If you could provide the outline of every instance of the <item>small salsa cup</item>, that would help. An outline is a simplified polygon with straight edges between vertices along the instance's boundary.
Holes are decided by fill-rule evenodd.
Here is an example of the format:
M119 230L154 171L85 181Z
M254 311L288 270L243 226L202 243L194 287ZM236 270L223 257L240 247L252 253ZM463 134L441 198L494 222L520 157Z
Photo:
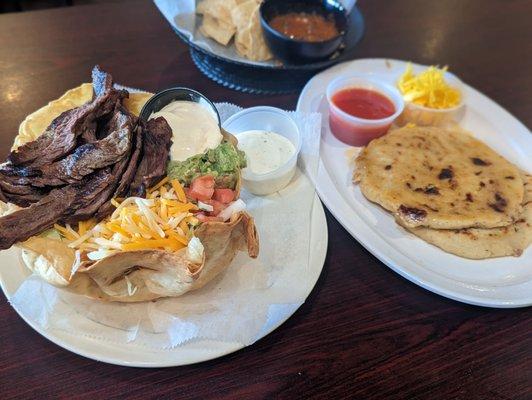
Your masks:
M363 146L368 144L372 140L385 134L388 130L396 118L403 112L404 106L403 98L396 88L373 77L352 76L354 77L340 77L330 82L326 91L326 95L329 107L329 124L331 131L336 138L349 145L356 146ZM367 119L354 116L345 112L335 105L333 101L333 96L342 90L350 88L360 88L375 91L381 94L390 100L393 104L395 112L388 117L380 119Z

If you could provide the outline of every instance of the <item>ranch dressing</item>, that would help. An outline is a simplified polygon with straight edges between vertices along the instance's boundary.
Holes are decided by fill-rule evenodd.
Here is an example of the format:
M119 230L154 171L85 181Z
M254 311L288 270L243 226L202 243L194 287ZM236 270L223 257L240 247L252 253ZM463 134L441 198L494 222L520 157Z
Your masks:
M238 135L238 147L246 153L247 167L242 171L245 177L249 172L259 175L268 173L276 170L286 163L292 156L295 152L295 148L291 141L283 136L273 132L258 130L252 130L243 132Z
M297 157L293 157L297 150L293 143L285 137L279 134L273 132L258 130L250 130L238 134L238 147L246 153L247 167L242 170L242 178L244 187L250 192L257 195L267 195L278 191L284 188L291 180L295 173L296 167Z
M165 118L171 129L173 134L170 155L171 160L176 161L183 161L195 155L201 154L210 149L216 148L221 142L223 138L217 121L213 114L203 106L197 103L189 101L173 101L164 107L159 111L151 114L150 119L156 118L161 116Z

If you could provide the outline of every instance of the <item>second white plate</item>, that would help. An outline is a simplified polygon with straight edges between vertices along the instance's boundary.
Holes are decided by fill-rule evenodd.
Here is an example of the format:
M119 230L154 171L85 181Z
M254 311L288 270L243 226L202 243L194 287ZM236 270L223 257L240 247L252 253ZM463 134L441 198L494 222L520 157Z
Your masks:
M378 59L362 59L338 65L317 75L307 83L300 96L296 111L307 112L320 112L322 116L322 136L320 148L320 165L316 175L312 177L320 197L327 207L352 236L389 267L411 281L431 291L453 299L471 304L494 307L519 307L532 305L532 249L530 248L519 257L507 257L484 260L469 260L447 253L407 232L396 224L391 215L378 206L368 201L351 181L353 169L352 161L358 150L339 142L329 130L325 90L329 82L337 77L359 74L375 74L393 84L406 67L405 61ZM467 109L460 125L525 171L532 172L532 135L524 125L504 109L484 95L464 83L464 96ZM415 72L426 66L414 65Z

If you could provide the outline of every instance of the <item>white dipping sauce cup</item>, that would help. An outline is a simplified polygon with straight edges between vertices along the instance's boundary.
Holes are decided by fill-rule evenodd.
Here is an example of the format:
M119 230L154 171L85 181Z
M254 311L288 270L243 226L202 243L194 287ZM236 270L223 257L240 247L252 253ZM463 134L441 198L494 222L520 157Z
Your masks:
M278 108L266 106L247 108L235 114L225 121L222 126L226 130L234 135L238 138L241 133L254 130L259 130L273 132L285 137L293 144L295 151L287 161L276 169L270 172L263 174L257 174L245 169L242 176L244 186L249 192L259 195L267 195L278 191L284 188L291 180L295 173L298 156L301 148L301 135L297 125L287 112Z

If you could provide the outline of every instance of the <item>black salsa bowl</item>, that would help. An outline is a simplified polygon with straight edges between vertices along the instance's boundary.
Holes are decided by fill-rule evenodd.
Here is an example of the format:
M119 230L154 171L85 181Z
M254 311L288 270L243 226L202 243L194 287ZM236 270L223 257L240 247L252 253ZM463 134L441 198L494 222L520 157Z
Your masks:
M348 20L346 11L339 1L335 0L265 0L260 7L260 18L265 40L268 46L274 55L285 62L298 64L323 60L329 57L338 49L342 42L348 27ZM292 12L298 12L315 13L328 18L332 17L334 21L339 34L333 38L323 41L312 42L293 39L284 35L271 27L269 23L276 15L283 15Z

